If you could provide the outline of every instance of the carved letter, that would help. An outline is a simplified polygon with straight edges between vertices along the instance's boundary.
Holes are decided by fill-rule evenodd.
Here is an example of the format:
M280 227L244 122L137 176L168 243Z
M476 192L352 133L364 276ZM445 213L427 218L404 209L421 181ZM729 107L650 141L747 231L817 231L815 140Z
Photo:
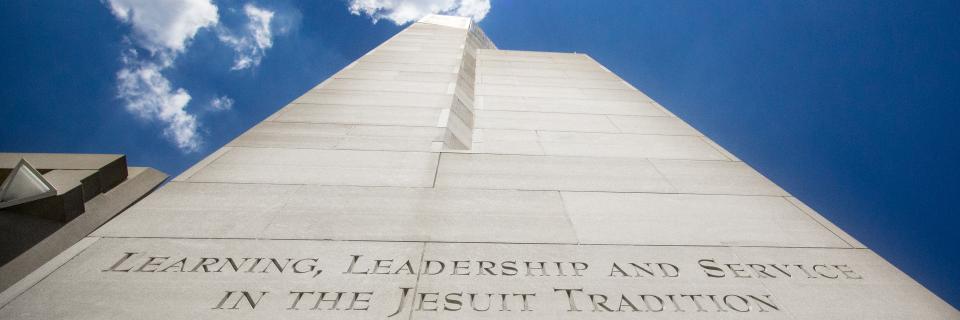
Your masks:
M664 303L663 299L658 296L654 295L650 295L642 294L640 296L642 301L643 301L648 310L648 311L655 312L662 312L664 309ZM651 308L650 304L647 299L647 297L651 297L656 299L658 303L658 308L656 309Z
M394 271L393 274L399 274L401 271L406 270L408 274L412 275L415 274L411 263L408 259L404 264L401 265L401 267Z
M154 268L149 270L145 269L150 266L157 267L158 267L166 260L170 258L171 257L150 257L142 266L135 271L136 272L154 272L158 269Z
M501 266L503 270L500 274L507 276L513 276L518 274L518 270L516 267L516 262L514 261L505 261L501 263ZM510 271L509 273L507 272Z
M609 276L613 278L615 274L618 274L623 277L627 277L628 276L624 270L614 262L612 265L611 270Z
M379 260L374 260L374 266L372 272L371 270L371 274L389 274L389 269L392 264L393 260L392 259L382 260L377 259Z
M292 269L294 273L305 273L314 271L318 266L319 259L301 259L293 263ZM313 264L309 264L305 270L299 268L300 263L301 263L305 261L309 261L314 262Z
M447 311L459 311L462 307L461 296L462 298L462 293L450 293L445 296L444 301L445 299L444 310ZM456 308L450 306L455 304Z
M240 304L245 301L247 305L251 306L251 309L255 309L257 305L268 292L261 291L259 296L255 300L249 292L245 291L240 291L241 296L237 297L236 301L233 306L226 309L233 310L240 309ZM237 291L226 291L226 294L220 302L213 309L223 309L225 302Z
M849 279L864 279L860 276L849 267L846 265L834 265L834 267L842 273Z
M707 312L701 305L697 299L695 298L700 297L702 297L702 295L692 295L682 294L679 296L684 297L689 297L691 301L695 304L697 308L697 312Z
M469 293L470 298L471 302L471 308L475 311L487 311L489 310L491 305L492 305L492 294L487 294L487 302L486 306L482 309L479 308L476 302L477 302L477 298L478 294L474 293Z
M399 301L397 310L393 313L389 315L388 316L388 317L392 317L400 313L403 309L405 299L408 293L412 288L406 287L401 287L401 293Z
M828 267L824 265L814 265L812 268L815 272L822 276L826 278L832 279L836 279L840 276L835 274L829 275L824 273L824 272L820 270ZM822 267L820 268L818 270L818 267Z
M725 304L731 309L738 312L747 312L751 309L750 308L748 301L744 298L736 295L727 295L722 298L724 305ZM738 299L744 305L740 308L735 307L734 305L729 302L729 299L732 297Z
M624 312L623 308L626 306L630 308L633 312L637 312L640 311L626 296L621 294L620 301L617 311L620 312Z
M369 271L365 270L361 272L356 272L353 270L356 265L357 261L363 256L361 255L351 255L352 259L350 264L347 270L342 274L367 274L368 272Z
M760 312L768 312L763 307L763 305L769 306L771 308L777 311L780 311L779 307L772 301L772 297L769 295L764 295L762 296L766 298L766 300L761 299L758 297L752 295L748 295L748 297L756 301L757 302L759 302L758 307L759 305Z
M635 263L631 263L629 264L633 267L636 272L636 277L642 277L641 272L646 273L650 276L655 276L650 263L646 263L646 268L643 267Z
M173 269L177 272L185 272L186 262L187 262L187 258L181 258L183 259L179 260L172 264L159 271L162 272L166 272L171 269ZM179 269L178 271L176 270Z
M593 306L593 312L601 312L605 310L613 313L613 309L612 309L605 305L606 301L608 300L606 296L601 294L587 294ZM603 299L599 301L598 297Z
M715 278L721 278L725 277L723 270L716 266L716 262L712 259L703 259L698 261L698 263L702 269L703 269L707 276ZM706 262L713 264L714 265L707 265ZM710 271L713 271L717 273L711 273Z
M485 273L488 275L494 275L493 269L496 265L497 264L491 261L478 261L479 265L479 270L478 275L485 275Z
M520 294L514 294L514 296L518 295L521 296L523 307L520 311L532 311L532 308L529 307L528 300L528 296L536 296L536 294L534 293L525 294L527 293L522 293Z
M226 260L224 264L217 270L217 272L221 272L221 270L229 264L234 271L235 272L239 272L240 268L249 260L252 258L243 258L239 265L235 263L234 259L232 258L226 258Z
M724 264L725 266L731 270L736 278L752 278L742 264Z
M368 310L370 301L372 297L373 292L354 292L354 295L349 306L348 306L347 310L364 310L362 311ZM358 302L366 304L361 305L357 305ZM366 297L361 298L361 295L366 295Z
M430 275L436 275L440 273L445 269L445 265L443 262L432 260L426 260L424 265L423 274ZM431 273L430 268L433 263L438 263L440 267L436 272L432 272Z
M219 261L219 258L201 258L201 259L198 263L194 268L189 271L192 272L198 272L198 270L202 268L204 273L205 272L210 272L209 268L208 267L215 264Z
M539 267L533 267L531 266L531 262L524 262L525 265L527 270L526 275L527 276L533 276L532 270L540 270L541 275L539 276L546 276L548 275L545 269L545 266L546 262L533 262L539 264Z
M557 292L563 291L567 295L569 304L569 307L568 312L578 312L583 310L578 309L576 305L575 300L573 296L573 292L576 291L582 292L584 290L582 289L560 289L554 288L554 291Z
M134 255L138 254L138 252L125 252L123 256L117 262L107 269L101 271L105 272L109 271L116 272L127 272L131 270L132 266L130 268L124 269L119 269L117 268L121 265L128 259Z
M718 309L718 312L728 312L728 310L725 310L717 300L716 296L714 295L707 295Z
M670 263L657 263L657 264L663 273L663 276L667 278L674 278L679 276L679 269L677 266Z
M439 297L439 292L430 292L426 293L419 293L419 301L418 306L416 310L419 311L438 311L437 305ZM433 309L424 309L425 303L433 303ZM432 297L431 301L426 299L428 295Z
M280 265L279 261L275 258L269 258L270 261L261 272L262 273L268 273L268 269L269 269L271 265L275 267L279 273L283 273L286 268L290 263L293 259L291 258L287 258L283 265Z
M469 275L469 261L456 261L456 260L452 262L452 275ZM465 270L465 273L460 272Z
M748 264L746 265L755 270L759 278L774 278L774 276L766 272L766 266L765 266L761 264Z
M319 296L314 306L310 310L319 310L321 303L326 302L332 302L331 307L327 310L341 310L337 308L339 301L345 292L318 292ZM335 298L331 300L329 299L324 299L327 293L336 293Z
M315 292L309 291L290 291L290 294L296 294L296 296L293 301L290 307L287 308L287 310L298 310L297 306L299 302L305 294L311 294L311 295Z

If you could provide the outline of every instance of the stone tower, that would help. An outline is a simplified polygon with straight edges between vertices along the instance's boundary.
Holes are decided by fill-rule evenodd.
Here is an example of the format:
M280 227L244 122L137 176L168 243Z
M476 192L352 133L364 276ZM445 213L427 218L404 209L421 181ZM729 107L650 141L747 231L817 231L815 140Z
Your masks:
M1 295L0 319L720 319L960 319L960 313L788 193L585 54L498 50L479 28L463 17L431 16L413 24L206 158Z

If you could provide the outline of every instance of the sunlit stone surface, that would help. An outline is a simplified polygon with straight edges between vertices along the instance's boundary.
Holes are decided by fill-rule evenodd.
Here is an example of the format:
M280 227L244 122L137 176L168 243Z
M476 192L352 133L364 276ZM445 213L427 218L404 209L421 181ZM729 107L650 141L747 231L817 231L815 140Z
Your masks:
M0 319L960 319L960 313L795 198L585 54L498 50L468 19L430 16L398 34L191 168L0 297Z

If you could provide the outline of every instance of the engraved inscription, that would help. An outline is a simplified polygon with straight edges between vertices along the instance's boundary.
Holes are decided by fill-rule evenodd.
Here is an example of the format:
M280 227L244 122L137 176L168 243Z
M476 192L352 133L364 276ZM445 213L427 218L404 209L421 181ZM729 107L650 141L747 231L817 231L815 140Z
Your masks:
M415 285L377 286L375 290L352 288L293 288L281 292L255 286L233 288L214 292L206 310L217 312L258 311L268 307L289 312L364 313L375 311L382 318L397 318L415 313L501 313L505 316L549 312L602 314L607 313L782 313L781 301L761 287L726 290L709 287L710 281L755 281L759 279L773 279L781 281L861 281L865 278L853 266L837 261L819 261L807 264L787 263L743 263L708 257L685 261L640 261L618 260L600 261L524 259L520 256L501 260L477 259L436 259L426 255L415 259L358 253L336 256L268 257L188 256L140 251L125 251L118 254L99 271L106 274L194 274L207 277L258 277L262 279L303 279L295 283L323 285L325 277L351 277L359 279L387 279L406 276L417 281ZM636 281L654 281L677 284L668 290L646 289ZM593 281L607 281L607 286L595 286ZM323 270L339 270L326 275ZM708 286L700 288L695 283Z

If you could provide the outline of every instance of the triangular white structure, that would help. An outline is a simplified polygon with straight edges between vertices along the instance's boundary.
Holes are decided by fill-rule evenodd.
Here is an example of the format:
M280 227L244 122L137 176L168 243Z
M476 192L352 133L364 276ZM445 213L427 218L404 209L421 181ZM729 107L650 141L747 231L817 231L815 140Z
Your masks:
M56 190L45 178L24 159L21 159L11 172L0 185L0 208L4 208L56 195Z

